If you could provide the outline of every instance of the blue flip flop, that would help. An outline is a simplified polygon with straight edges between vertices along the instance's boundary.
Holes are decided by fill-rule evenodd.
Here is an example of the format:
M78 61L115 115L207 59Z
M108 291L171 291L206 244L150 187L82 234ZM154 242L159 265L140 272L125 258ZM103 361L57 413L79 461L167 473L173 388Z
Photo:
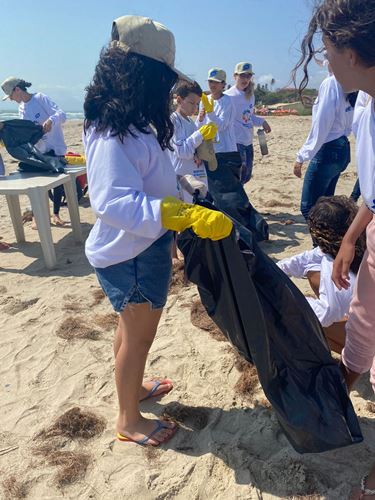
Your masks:
M165 380L153 381L153 385L154 384L152 388L145 397L140 400L140 402L142 402L153 397L163 396L167 394L173 389L173 385L168 389L164 391L159 394L155 395L158 389L166 380L164 379Z
M156 428L150 434L139 440L136 440L129 437L125 436L118 432L116 436L119 441L123 442L134 443L143 446L158 446L161 444L163 444L171 439L177 431L178 427L177 425L172 429L164 424L161 420L157 420ZM165 440L161 441L156 444L148 444L149 440L162 429L169 429L173 432Z

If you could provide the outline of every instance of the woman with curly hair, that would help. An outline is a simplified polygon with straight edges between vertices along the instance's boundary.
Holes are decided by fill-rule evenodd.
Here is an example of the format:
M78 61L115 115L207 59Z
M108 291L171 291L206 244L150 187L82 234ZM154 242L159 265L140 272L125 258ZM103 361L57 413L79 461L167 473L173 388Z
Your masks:
M153 341L167 295L171 271L171 248L173 233L191 227L198 236L218 239L228 236L232 228L231 222L222 213L183 203L174 197L177 193L177 180L168 152L173 134L173 127L170 117L171 90L181 74L174 67L175 46L173 34L159 23L140 16L123 16L113 22L111 43L102 52L91 83L88 87L84 105L85 115L84 140L91 205L98 218L86 242L86 254L95 271L100 284L120 318L114 342L115 374L119 405L117 436L120 441L156 446L171 438L177 430L176 424L167 421L146 419L140 412L139 403L147 398L164 394L173 389L170 379L143 381L146 359Z
M375 287L375 105L375 0L323 0L317 6L309 25L309 30L302 43L302 55L298 67L303 66L304 76L299 89L305 88L308 82L308 64L314 55L314 37L317 32L322 35L329 63L335 76L345 92L360 91L358 99L363 105L363 110L354 116L353 131L356 136L356 150L357 168L363 203L344 237L334 263L332 278L339 289L348 289L350 285L349 270L355 256L356 243L362 232L366 229L366 249L359 271L346 329L346 339L342 357L342 370L349 389L362 373L367 372L371 367L371 381L375 390L375 367L373 363L375 352L375 309L374 305ZM361 489L353 498L375 498L375 465L368 476L362 479Z
M307 300L319 319L323 327L328 327L344 318L348 315L357 273L365 250L365 238L364 234L357 240L355 250L355 257L350 267L350 285L348 289L338 290L331 279L334 261L339 251L342 240L358 211L358 207L353 200L344 196L333 196L331 197L321 197L310 212L308 220L309 231L316 246L313 250L309 250L289 258L280 261L276 264L289 276L297 278L307 277L317 298L307 297Z

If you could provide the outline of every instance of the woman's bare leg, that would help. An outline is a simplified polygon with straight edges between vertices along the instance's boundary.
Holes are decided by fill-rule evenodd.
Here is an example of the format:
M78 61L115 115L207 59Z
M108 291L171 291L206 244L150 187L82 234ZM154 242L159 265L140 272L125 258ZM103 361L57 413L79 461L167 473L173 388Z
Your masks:
M145 365L148 353L154 339L162 311L162 309L153 310L148 303L128 305L120 316L119 327L121 339L115 360L115 374L119 405L119 415L117 425L118 432L132 439L139 440L154 431L156 426L155 420L145 419L141 414L139 408L139 396L143 379ZM150 440L149 444L157 444L168 438L174 431L175 426L170 423L165 423L170 428L161 430Z
M116 358L118 352L121 345L122 335L120 323L121 323L121 318L119 318L119 322L118 326L116 330L115 337L113 345L114 353L114 357ZM154 381L150 380L144 380L141 387L139 395L139 400L141 400L147 396L154 386ZM173 382L167 379L163 379L162 383L159 386L157 390L153 394L155 397L159 395L167 392L171 390L173 386Z

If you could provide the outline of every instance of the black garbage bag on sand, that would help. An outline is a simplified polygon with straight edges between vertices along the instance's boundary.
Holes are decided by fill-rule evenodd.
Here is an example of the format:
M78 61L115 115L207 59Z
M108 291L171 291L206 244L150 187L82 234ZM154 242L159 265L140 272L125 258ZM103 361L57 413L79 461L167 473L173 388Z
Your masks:
M191 230L187 230L178 236L178 246L184 255L187 278L197 285L202 302L209 315L245 359L255 364L264 393L272 405L281 426L294 449L300 453L311 453L322 452L360 442L363 438L338 365L332 358L323 332L319 322L303 295L291 281L256 244L250 231L239 225L228 238L217 242L198 238Z
M208 180L208 189L216 207L232 217L247 228L252 231L257 241L269 240L269 230L268 225L264 218L257 212L250 202L243 186L240 181L241 159L237 151L232 153L216 153L217 165L217 169L213 171L206 168Z
M8 153L14 158L20 161L19 166L19 171L28 172L59 173L64 172L65 163L58 158L54 156L43 154L39 152L35 145L44 135L42 126L34 123L28 120L16 119L0 122L0 140L2 140Z

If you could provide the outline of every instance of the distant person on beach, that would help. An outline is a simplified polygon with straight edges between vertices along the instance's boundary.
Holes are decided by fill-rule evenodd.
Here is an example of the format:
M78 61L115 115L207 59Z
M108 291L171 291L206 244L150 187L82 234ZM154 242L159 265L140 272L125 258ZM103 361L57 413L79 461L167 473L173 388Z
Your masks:
M174 36L165 26L148 18L128 15L113 21L111 42L101 53L92 81L88 87L84 105L85 116L84 137L91 205L97 219L86 242L86 255L96 274L101 286L120 318L114 341L115 374L119 406L117 425L117 437L120 441L155 446L165 442L173 436L177 429L177 424L166 420L145 418L140 412L140 402L152 397L166 394L174 387L171 379L143 380L145 365L167 297L171 271L171 248L174 231L181 231L190 227L200 237L216 240L229 236L233 224L222 213L186 203L176 198L178 194L176 175L169 156L174 129L170 117L171 92L178 79L190 80L174 67L175 51Z
M365 250L365 234L356 242L355 257L350 267L350 285L348 289L337 289L332 280L333 262L338 253L343 238L358 211L357 205L349 198L345 196L332 196L330 197L321 197L310 211L308 218L308 223L310 234L316 246L313 250L308 250L289 258L282 259L277 264L288 276L298 278L304 277L308 279L316 298L307 297L307 300L314 311L323 327L328 327L344 318L348 315L357 273Z
M220 154L224 162L225 160L225 154L230 153L237 152L237 148L234 127L234 109L230 97L224 94L226 86L226 75L225 71L219 68L211 68L208 73L208 85L211 93L209 97L203 92L198 117L196 121L197 126L200 127L205 124L212 122L216 124L218 128L218 132L215 138L214 148L216 154Z
M352 126L356 139L356 164L363 203L343 239L337 256L334 261L332 278L338 289L346 289L350 287L349 270L355 256L356 243L361 234L366 231L366 251L359 270L346 328L345 346L342 352L341 367L349 392L361 374L370 370L370 380L375 392L375 309L374 305L375 289L375 95L375 0L325 0L318 3L301 46L302 56L295 69L304 67L304 77L300 85L300 93L307 86L309 79L306 63L313 53L313 41L316 35L322 37L333 73L340 83L345 94L360 91L358 98L363 107L360 113L355 113ZM368 474L362 477L359 488L352 492L351 500L369 500L375 498L375 463Z
M62 125L66 120L66 115L46 94L38 93L30 94L27 89L32 85L21 78L13 77L9 77L0 85L6 95L2 100L9 99L19 104L19 115L21 119L27 119L43 126L44 136L35 146L41 153L63 158L67 150L62 129ZM63 226L65 223L60 217L59 213L64 192L63 186L61 185L53 189L53 220L56 225ZM35 221L32 226L36 228Z
M171 118L174 128L174 132L171 144L173 148L171 152L171 158L177 177L179 183L181 199L189 203L193 200L192 192L196 189L200 191L200 195L205 198L208 188L208 183L206 169L203 161L197 157L196 150L203 141L214 139L217 132L217 126L213 123L201 126L199 129L190 117L197 114L198 108L202 93L201 87L195 82L194 83L182 82L175 91L176 97L176 111L172 113Z
M254 114L255 101L252 64L246 62L241 62L235 65L234 74L235 85L223 93L231 97L234 110L234 128L237 148L242 160L241 177L242 184L248 183L252 175L254 154L253 143L254 127L262 127L266 133L271 132L271 128L268 123L263 117L259 117Z
M310 211L320 196L330 196L334 195L337 183L341 173L346 169L350 161L350 146L348 138L351 132L354 108L354 104L351 100L350 95L345 94L340 84L333 75L326 78L321 85L312 110L312 123L310 132L304 144L297 154L297 159L294 165L294 174L301 179L303 162L310 161L304 177L301 200L301 214L307 219Z

